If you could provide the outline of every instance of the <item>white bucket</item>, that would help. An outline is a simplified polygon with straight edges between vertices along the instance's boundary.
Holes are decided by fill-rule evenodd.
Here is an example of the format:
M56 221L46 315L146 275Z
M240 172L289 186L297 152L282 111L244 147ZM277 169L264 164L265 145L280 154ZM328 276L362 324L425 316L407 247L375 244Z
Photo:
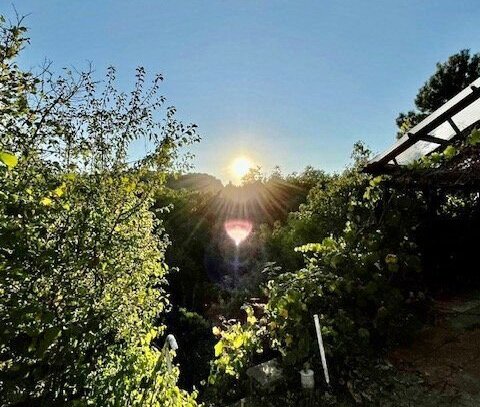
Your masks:
M314 387L314 371L310 369L306 369L308 370L301 370L300 372L301 380L301 384L303 389L313 389Z

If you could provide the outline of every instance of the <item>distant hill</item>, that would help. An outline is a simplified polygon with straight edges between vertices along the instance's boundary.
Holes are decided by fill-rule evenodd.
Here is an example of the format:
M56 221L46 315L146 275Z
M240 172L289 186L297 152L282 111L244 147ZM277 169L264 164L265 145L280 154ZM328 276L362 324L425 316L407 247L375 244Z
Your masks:
M177 178L173 178L167 181L167 186L172 189L184 189L192 191L199 191L199 192L216 194L221 191L224 187L221 181L217 178L209 174L201 173L190 173L182 175Z
M296 174L285 177L273 176L267 179L249 181L239 186L234 185L230 183L224 186L218 178L206 173L189 173L167 180L167 187L174 190L183 190L204 194L203 201L203 214L221 225L227 219L248 219L256 224L267 223L272 223L278 220L284 220L289 212L298 210L300 204L305 202L308 192L312 187L328 176L321 172L308 168L301 174Z

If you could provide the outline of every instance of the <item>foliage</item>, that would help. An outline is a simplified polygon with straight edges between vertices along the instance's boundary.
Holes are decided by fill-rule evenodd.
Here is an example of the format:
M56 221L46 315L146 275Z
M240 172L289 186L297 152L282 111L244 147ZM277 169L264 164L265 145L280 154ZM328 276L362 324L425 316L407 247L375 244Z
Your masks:
M265 273L270 279L265 286L265 314L256 328L257 338L268 339L269 348L280 352L285 369L295 375L305 361L310 361L317 372L322 371L313 320L313 314L319 314L332 376L336 378L336 383L343 383L343 391L362 398L361 391L357 392L354 388L358 383L354 372L362 371L361 364L401 340L405 340L407 331L412 334L420 324L418 317L426 308L426 297L420 283L421 265L418 248L413 241L415 233L425 211L423 196L413 193L394 190L380 178L372 179L358 172L355 166L312 190L307 201L295 216L315 224L324 221L313 236L323 237L320 242L300 245L296 250L304 256L305 266L298 269L281 270L283 257L277 264L271 263ZM237 374L230 356L221 361L224 356L222 347L215 363ZM243 334L243 328L239 325L231 332L230 343ZM299 232L289 218L287 225L295 234ZM241 367L247 363L242 358Z
M365 201L352 202L347 224L340 237L327 237L320 243L305 245L296 249L306 254L306 267L297 271L280 275L267 284L268 298L267 311L274 345L281 350L287 363L298 364L310 356L315 349L315 338L311 317L316 313L320 314L322 329L330 356L336 359L336 366L345 366L339 360L361 354L372 348L377 348L397 339L394 335L409 322L412 314L403 308L409 292L401 292L401 282L411 274L421 270L416 246L411 242L411 235L418 221L415 216L416 204L401 194L395 195L391 190L388 203L378 216L378 205L383 205L384 194L375 179L365 191ZM406 223L402 216L409 213L411 220ZM414 299L423 298L423 293L417 293Z
M210 361L214 355L214 350L215 338L212 333L212 323L197 313L188 311L184 308L180 308L174 307L173 310L165 315L165 324L169 333L174 334L179 346L176 357L180 370L179 384L182 388L193 389L194 387L199 388L202 383L208 379L210 368ZM161 342L158 345L163 346Z
M214 347L216 359L213 362L213 372L208 380L211 384L215 383L218 377L225 374L238 378L241 372L246 366L246 362L250 353L259 349L259 336L260 332L255 333L252 329L255 325L257 320L250 306L245 306L244 309L247 315L246 324L242 324L237 321L231 323L227 322L224 330L217 327L213 327L213 333L220 338Z
M400 113L396 120L399 131L396 137L400 137L426 117L466 87L480 76L480 54L476 54L470 55L470 50L464 49L455 54L451 55L445 63L437 63L436 67L436 71L425 83L419 90L415 98L415 105L417 110L413 110L406 113Z
M204 263L209 244L213 239L213 230L212 226L215 222L214 214L208 213L212 198L210 192L202 192L165 188L157 194L155 201L155 208L169 207L168 211L158 213L158 217L162 219L162 233L164 228L171 242L166 251L166 260L173 270L168 277L172 302L178 306L197 312L203 311L206 304L217 300L217 290L209 279Z
M154 327L154 318L165 310L168 300L163 285L168 268L163 258L167 239L152 234L159 226L150 210L155 194L177 155L177 148L196 139L195 126L185 126L176 120L174 108L167 109L165 120L159 122L155 118L165 99L156 95L162 79L159 75L145 91L145 71L139 67L136 85L130 96L115 91L115 69L109 69L104 87L99 87L88 72L76 74L67 71L63 77L54 77L46 67L39 78L21 71L14 60L27 40L23 26L8 26L1 20L0 85L2 89L0 129L0 196L0 327L0 391L3 404L62 405L66 403L77 405L155 405L160 406L195 405L194 398L176 386L178 368L168 373L163 353L150 346L152 340L163 332L163 327ZM143 138L151 141L152 151L134 164L126 163L130 143Z
M264 225L260 228L260 239L264 241L269 261L274 260L286 271L294 271L303 265L302 256L294 254L295 247L314 241L319 241L331 235L335 237L339 236L342 232L352 207L350 202L357 202L361 200L369 181L367 176L357 171L370 155L370 151L360 143L356 143L352 154L353 164L341 174L329 175L323 174L317 178L316 182L310 190L306 202L300 206L298 211L290 213L286 222L282 224L278 222L271 227Z
M428 116L428 114L415 111L411 110L406 113L401 113L397 116L396 120L396 124L398 128L396 138L400 138L415 126Z
M218 180L204 174L186 174L167 180L167 187L158 193L156 197L155 208L169 207L169 211L158 213L171 242L166 252L167 263L176 271L169 273L168 278L172 302L181 307L212 317L220 312L229 315L236 314L243 302L253 295L258 294L259 283L263 280L263 275L259 272L265 261L264 241L261 234L253 234L240 248L241 267L234 283L231 277L231 265L235 255L234 247L225 235L224 224L225 220L238 218L247 219L255 224L268 224L285 219L287 213L298 208L306 199L309 189L319 181L328 178L323 172L307 167L301 174L282 175L279 170L260 181L248 182L240 186L218 186Z
M215 352L215 357L211 362L211 369L208 381L211 393L209 397L213 397L216 401L237 394L238 390L237 386L232 386L234 379L239 379L250 365L255 354L262 352L262 340L265 333L265 328L258 329L258 321L251 306L243 306L246 313L246 320L243 324L239 321L233 320L225 321L222 327L217 326L213 328L213 334L219 338L214 348Z

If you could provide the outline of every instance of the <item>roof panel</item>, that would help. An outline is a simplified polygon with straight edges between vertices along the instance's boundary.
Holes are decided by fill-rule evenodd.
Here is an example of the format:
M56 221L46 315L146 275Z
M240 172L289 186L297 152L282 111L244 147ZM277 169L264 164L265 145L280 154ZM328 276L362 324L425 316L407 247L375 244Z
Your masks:
M446 121L429 133L431 136L444 140L449 140L453 138L456 134L456 131L448 121Z
M472 87L476 88L480 88L480 77L467 87L427 117L409 131L410 134L415 134L432 123L437 119L447 112L456 105L460 103L465 98L473 93Z
M461 131L469 127L480 119L480 99L479 98L460 112L453 116L452 115L452 120Z
M406 134L399 139L389 148L371 160L367 165L365 169L366 172L381 172L381 169L392 162L399 165L406 165L432 152L444 143L436 143L434 138L440 139L450 143L458 134L480 121L480 78L479 78L415 126Z
M426 141L420 140L400 154L396 158L398 165L406 165L410 164L424 156L430 153L440 146L440 144L430 142Z

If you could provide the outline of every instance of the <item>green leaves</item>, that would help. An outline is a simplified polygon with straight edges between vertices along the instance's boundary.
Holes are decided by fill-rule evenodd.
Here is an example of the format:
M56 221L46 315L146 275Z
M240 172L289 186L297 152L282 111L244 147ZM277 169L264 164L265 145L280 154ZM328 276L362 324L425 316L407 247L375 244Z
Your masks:
M385 258L385 262L387 265L388 270L391 272L397 272L399 268L398 261L398 257L394 254L387 254L387 255Z
M311 190L307 202L289 221L291 229L283 228L291 235L297 246L295 250L304 254L305 264L301 269L289 268L282 273L276 273L267 284L266 328L270 339L270 345L281 353L283 363L299 369L308 358L314 357L316 349L314 325L311 314L319 314L322 320L321 324L327 354L333 354L339 371L348 377L356 370L355 359L375 351L403 335L412 318L410 305L406 302L405 289L412 280L403 280L417 278L421 264L418 260L418 250L414 242L413 226L418 225L418 215L423 213L423 202L410 194L396 190L387 184L388 177L366 178L347 172L321 188ZM318 241L301 233L308 227L316 232ZM447 155L455 155L456 151L449 148ZM321 243L303 244L308 241ZM443 154L438 160L446 160Z
M122 93L115 89L115 70L108 69L106 82L93 78L91 72L75 73L65 71L61 77L51 72L38 78L20 70L15 60L26 40L24 27L9 26L0 16L0 159L0 331L2 404L15 405L28 400L35 404L40 400L43 405L128 405L133 406L196 405L195 397L177 388L178 369L168 372L163 355L149 345L164 332L157 321L168 305L168 296L163 289L167 267L164 263L167 240L162 226L150 210L154 196L164 182L180 145L195 141L195 125L186 126L176 119L172 108L168 113L168 124L160 116L164 97L158 94L158 80L147 88L144 69L137 70L137 82L132 93ZM133 165L126 160L130 142L149 139L151 152ZM27 102L36 98L34 112Z
M44 206L51 206L53 202L51 198L47 197L43 197L40 201L40 203Z
M37 356L41 358L49 347L53 344L53 342L57 339L61 332L61 329L58 327L51 327L46 330L42 335L40 340L36 348L36 352Z
M473 146L480 144L480 130L476 129L472 131L472 132L467 139L467 141L468 145Z
M456 155L457 154L457 150L454 146L450 145L446 147L443 153L446 159L450 159Z
M215 355L215 357L218 357L222 354L223 350L223 344L221 339L214 347Z
M16 166L18 162L18 158L13 154L4 151L0 151L0 162L1 162L11 170L12 169Z
M214 384L218 387L226 384L226 376L231 376L237 378L245 371L248 366L249 361L253 353L262 351L260 338L265 329L260 331L252 308L248 306L243 308L247 315L247 323L242 325L240 322L229 323L225 330L214 329L214 333L221 338L214 347L215 359L211 361L211 372L208 380L210 384Z

